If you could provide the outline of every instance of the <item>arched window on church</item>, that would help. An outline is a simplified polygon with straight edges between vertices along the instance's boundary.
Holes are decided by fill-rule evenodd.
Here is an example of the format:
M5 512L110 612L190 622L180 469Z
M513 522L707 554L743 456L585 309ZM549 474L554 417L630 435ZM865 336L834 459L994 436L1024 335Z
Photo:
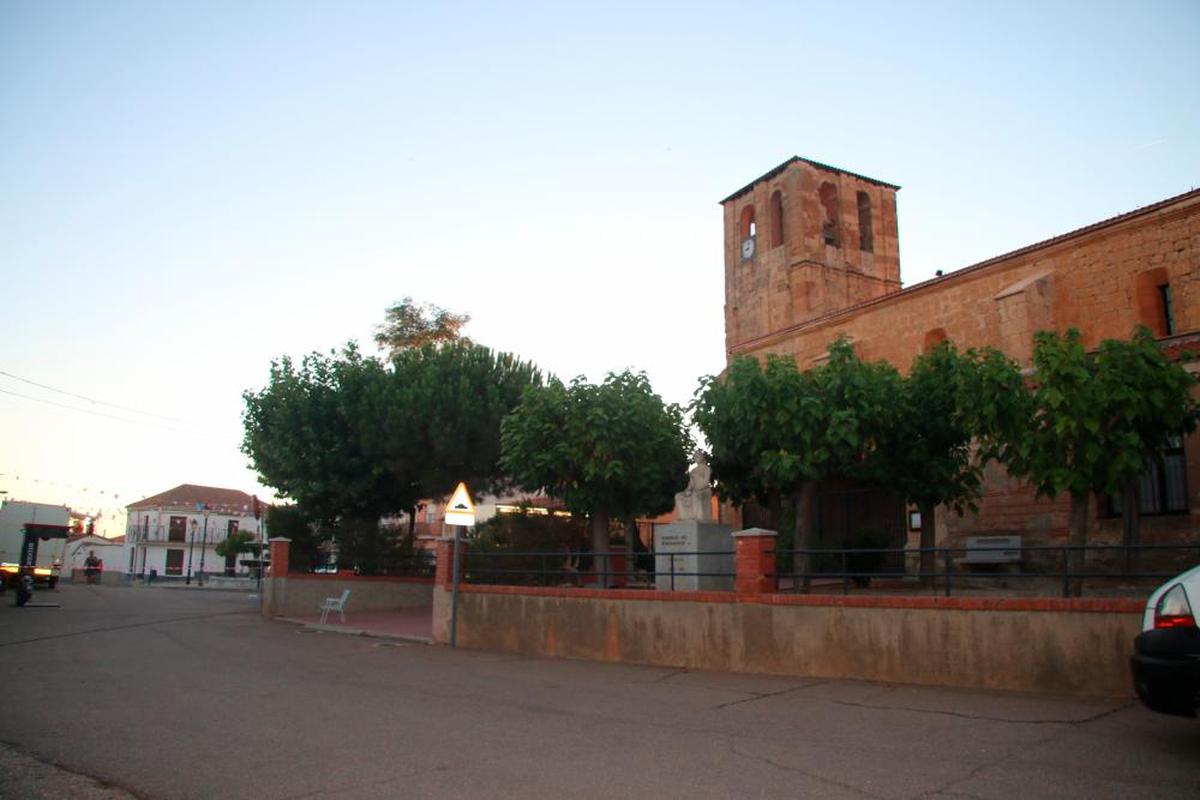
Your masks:
M948 339L945 329L940 327L930 330L924 335L923 352L928 353L934 350L940 344Z
M770 247L778 247L784 243L784 218L781 191L777 190L771 196L769 203Z
M1136 296L1139 321L1153 332L1156 337L1170 336L1176 333L1175 312L1169 276L1165 268L1159 267L1142 272L1136 278Z
M857 194L857 201L859 232L859 249L868 252L873 252L873 236L870 198L866 192L860 190Z
M822 226L822 235L825 244L840 247L840 236L839 231L840 227L837 188L831 182L823 182L819 188L819 200L824 212L824 218Z
M741 215L740 234L741 240L756 236L755 210L753 205L749 205L744 208Z

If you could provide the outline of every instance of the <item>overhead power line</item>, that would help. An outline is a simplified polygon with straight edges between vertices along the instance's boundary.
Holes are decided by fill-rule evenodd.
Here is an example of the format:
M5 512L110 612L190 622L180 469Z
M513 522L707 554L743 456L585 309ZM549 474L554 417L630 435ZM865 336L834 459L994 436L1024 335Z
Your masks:
M156 428L188 434L197 435L196 432L162 424L149 420L132 419L115 415L92 409L78 407L56 402L45 398L41 398L23 394L0 388L0 394L8 395L65 409L107 418L133 424L138 424Z
M34 386L95 404L173 422L182 422L182 420L130 407L104 401L51 386L0 370L0 375ZM17 393L8 392L12 395Z

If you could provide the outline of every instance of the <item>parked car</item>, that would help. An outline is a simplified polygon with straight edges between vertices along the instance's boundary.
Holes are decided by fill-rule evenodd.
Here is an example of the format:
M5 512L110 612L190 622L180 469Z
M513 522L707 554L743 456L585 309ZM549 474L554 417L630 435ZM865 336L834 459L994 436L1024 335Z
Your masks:
M1130 660L1135 689L1142 702L1151 709L1163 713L1194 717L1200 704L1200 632L1194 611L1200 603L1200 565L1172 579L1155 591L1148 599L1144 614L1142 632L1135 639L1135 651Z

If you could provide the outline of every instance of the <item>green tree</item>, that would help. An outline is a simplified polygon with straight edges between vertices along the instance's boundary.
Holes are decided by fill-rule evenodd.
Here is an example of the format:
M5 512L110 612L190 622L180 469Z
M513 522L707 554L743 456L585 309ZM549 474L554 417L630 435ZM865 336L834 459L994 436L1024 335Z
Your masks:
M265 484L276 489L280 496L294 499L317 519L331 521L344 514L376 516L404 506L406 500L394 474L368 452L382 432L373 420L364 418L363 409L386 391L386 373L377 360L363 357L352 343L339 352L305 355L298 366L286 356L272 363L268 385L258 392L244 392L244 435L242 448Z
M405 351L394 357L384 406L376 411L385 421L385 435L376 440L377 451L390 464L410 463L408 468L421 490L421 497L440 497L450 493L460 480L467 483L475 494L506 489L510 480L500 467L502 422L521 402L526 389L542 385L542 374L533 364L474 343L459 341L437 347L430 345Z
M309 571L321 561L321 544L328 538L323 532L317 520L297 504L272 504L266 512L267 531L271 537L281 537L291 540L290 549L291 566L300 571Z
M861 362L850 343L841 338L831 345L827 363L802 373L790 357L768 356L765 366L750 358L737 358L722 377L704 378L692 405L695 420L711 447L710 463L716 488L722 498L741 504L753 498L766 503L777 497L787 502L787 514L794 523L793 540L798 550L810 550L815 542L817 481L834 478L877 484L887 476L887 438L895 423L901 384L898 372L885 362ZM810 560L804 555L797 564L802 573L810 573Z
M380 524L379 519L344 517L330 528L337 546L337 562L339 569L348 568L361 575L382 575L395 567L398 558L408 553L393 530Z
M1022 381L1015 364L992 351L981 356L975 386L963 394L986 456L997 458L1012 475L1028 479L1039 496L1056 497L1065 493L1069 498L1069 543L1085 546L1091 493L1118 493L1129 485L1172 436L1192 431L1197 421L1197 405L1191 394L1194 380L1182 367L1167 360L1147 330L1139 329L1129 341L1105 340L1094 353L1087 352L1078 329L1069 329L1064 336L1052 331L1036 332L1031 381ZM1072 570L1081 571L1084 560L1081 552L1072 555ZM1078 595L1082 584L1076 583L1072 590Z
M255 550L256 538L253 534L242 531L236 531L217 544L215 551L218 555L226 559L227 564L232 561L236 565L236 556L244 552L251 552Z
M1180 364L1171 361L1157 344L1149 330L1139 325L1129 341L1107 340L1102 342L1095 356L1096 372L1105 383L1105 393L1109 406L1111 438L1123 442L1109 462L1111 474L1105 482L1107 493L1121 495L1125 545L1137 545L1140 541L1140 499L1138 495L1139 476L1149 463L1157 459L1172 439L1193 432L1200 417L1200 409L1193 393L1197 379Z
M827 414L812 372L799 372L792 358L768 354L765 365L750 357L737 357L722 375L703 378L691 405L692 415L709 446L708 459L717 496L741 507L752 500L772 509L781 526L777 562L782 570L792 563L789 551L792 546L809 550L811 518L807 512L814 504L815 482L821 477L825 460L820 443ZM801 570L808 573L808 560L801 559Z
M903 381L898 399L899 408L887 437L886 475L882 483L901 490L909 502L917 506L921 514L920 571L928 575L935 570L934 554L928 551L936 545L934 519L936 506L943 505L961 515L968 509L975 510L981 487L981 463L972 456L972 432L959 408L959 387L966 379L962 373L974 367L974 361L961 355L950 342L942 342L934 349L917 357Z
M339 353L305 356L298 368L287 357L272 364L270 381L262 391L245 393L243 449L266 484L302 504L304 511L329 524L340 519L368 520L412 509L421 498L445 495L461 479L480 492L504 482L498 466L501 420L517 405L526 387L540 384L540 373L531 364L466 341L404 350L388 363L361 356L352 344Z
M459 331L471 318L465 314L455 314L430 303L417 303L408 295L385 310L385 321L375 329L374 340L392 358L405 350L462 340Z
M664 402L652 389L645 374L626 372L609 374L601 384L592 384L578 377L569 386L552 379L547 386L528 389L519 405L503 423L501 463L506 473L526 487L562 499L574 512L589 515L595 566L599 572L608 572L610 520L663 513L673 508L674 494L686 486L690 444L681 408Z

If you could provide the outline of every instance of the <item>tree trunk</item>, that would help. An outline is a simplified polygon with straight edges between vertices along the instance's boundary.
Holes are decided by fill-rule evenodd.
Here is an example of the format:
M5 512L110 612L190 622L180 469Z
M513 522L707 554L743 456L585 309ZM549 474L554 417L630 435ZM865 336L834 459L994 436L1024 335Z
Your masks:
M1086 492L1080 493L1072 492L1070 496L1069 529L1069 545L1081 547L1087 544L1087 529L1090 493ZM1070 570L1072 574L1078 574L1083 572L1086 560L1084 550L1071 550L1069 557ZM1069 588L1069 595L1079 597L1082 592L1083 578L1071 580Z
M935 512L936 506L932 503L925 502L918 505L921 520L920 541L919 546L921 550L920 561L921 582L927 586L932 586L935 579L934 573L936 569L936 555L932 550L936 545Z
M811 481L805 483L800 491L792 495L794 514L794 546L797 551L803 551L811 549L815 537L816 483ZM806 593L811 589L812 554L804 552L797 552L794 564L794 571L802 576L800 589Z
M1126 547L1125 556L1125 572L1132 573L1140 571L1140 555L1134 548L1140 544L1140 514L1139 477L1133 477L1127 481L1122 496L1123 543Z
M418 510L418 506L414 505L411 509L408 530L408 540L406 544L410 549L415 542L415 527Z
M784 519L783 510L784 499L781 493L776 491L768 492L766 510L769 522L765 524L760 521L755 524L759 527L765 527L781 534L783 533L782 527ZM793 519L793 537L794 535L795 524ZM794 537L793 539L791 547L795 547Z
M641 540L636 520L630 519L624 522L627 551L627 572L633 577L641 567L641 554L647 552L647 548Z
M610 573L609 560L609 513L600 511L594 511L591 517L592 550L593 558L593 572L597 575L598 587L605 588L611 585L613 577Z

